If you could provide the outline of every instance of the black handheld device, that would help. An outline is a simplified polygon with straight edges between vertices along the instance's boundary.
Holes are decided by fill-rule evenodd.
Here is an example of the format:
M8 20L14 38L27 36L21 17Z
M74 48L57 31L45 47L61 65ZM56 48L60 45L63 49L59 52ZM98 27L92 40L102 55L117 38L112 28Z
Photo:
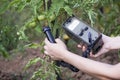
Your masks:
M79 70L79 69L70 64L66 63L67 62L57 60L56 63L57 66L61 66L66 67L73 71L74 72L78 72ZM50 27L46 26L47 27L43 27L43 31L46 35L48 40L52 43L56 43L54 38L51 32L51 31Z
M92 49L93 54L96 54L101 48L103 44L102 37L102 33L101 33L97 30L85 23L74 16L73 16L71 17L70 17L64 22L62 26L63 26L64 29L68 36L78 43L81 43L82 42L88 46L87 49L83 54L84 57L87 57L87 53L88 55L89 53Z

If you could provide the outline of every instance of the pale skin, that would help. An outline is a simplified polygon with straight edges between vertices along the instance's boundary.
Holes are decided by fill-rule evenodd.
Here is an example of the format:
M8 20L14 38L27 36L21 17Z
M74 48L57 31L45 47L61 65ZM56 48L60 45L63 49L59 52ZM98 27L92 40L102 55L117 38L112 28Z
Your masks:
M56 60L62 60L68 63L73 65L79 69L80 70L90 75L98 78L102 80L120 80L120 63L114 65L103 63L89 59L90 58L85 58L75 54L69 51L68 51L66 46L60 39L56 39L56 43L50 43L46 38L45 40L45 44L44 49L45 49L44 53L50 56L52 56L50 57ZM109 51L115 49L120 49L120 45L119 40L120 42L120 37L110 37L103 35L102 39L103 39L104 44L100 51L95 55L93 55L91 51L90 56L93 57L97 57L108 52ZM78 45L78 47L82 48L84 52L85 49L85 46Z

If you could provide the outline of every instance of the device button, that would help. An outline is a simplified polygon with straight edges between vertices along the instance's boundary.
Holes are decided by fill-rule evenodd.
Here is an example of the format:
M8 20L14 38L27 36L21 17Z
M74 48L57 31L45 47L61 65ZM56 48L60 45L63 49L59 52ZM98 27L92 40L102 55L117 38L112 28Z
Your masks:
M87 31L88 29L88 27L85 27L84 30Z
M82 36L84 32L84 30L82 29L79 35Z

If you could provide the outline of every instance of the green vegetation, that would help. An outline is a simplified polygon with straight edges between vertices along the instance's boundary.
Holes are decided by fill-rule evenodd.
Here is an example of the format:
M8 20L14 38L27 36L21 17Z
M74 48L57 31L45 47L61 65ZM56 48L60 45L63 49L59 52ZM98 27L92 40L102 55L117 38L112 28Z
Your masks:
M51 28L54 35L55 35L55 30L59 28L61 32L62 31L63 31L60 26L63 22L67 18L73 14L77 16L79 18L91 25L91 26L96 28L98 29L105 34L111 36L116 36L120 34L120 16L118 15L120 12L120 1L118 0L1 0L0 3L0 30L0 53L5 57L7 57L10 51L17 49L19 49L24 46L26 46L31 48L35 48L39 47L42 48L43 44L43 37L44 35L42 31L42 27L46 25L49 25ZM59 69L55 66L53 61L48 62L48 57L42 60L40 59L35 59L30 61L27 65L31 65L39 61L42 63L42 67L38 68L40 69L34 73L32 79L35 80L41 78L41 80L45 80L50 77L51 77L51 80L55 80L56 75L55 72L56 68L59 72ZM33 41L37 39L38 40L40 40L40 44L34 44ZM61 36L64 34L62 33L59 35ZM25 44L28 43L30 44ZM43 74L44 72L44 76Z

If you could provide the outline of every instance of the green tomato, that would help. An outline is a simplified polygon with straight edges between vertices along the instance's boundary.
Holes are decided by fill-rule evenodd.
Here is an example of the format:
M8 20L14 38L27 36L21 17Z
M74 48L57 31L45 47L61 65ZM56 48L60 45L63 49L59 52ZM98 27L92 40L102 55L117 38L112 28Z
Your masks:
M34 28L36 26L36 22L34 21L30 23L29 23L28 27L30 28Z
M45 15L40 15L39 17L38 15L38 20L41 21L45 19Z
M50 21L56 20L55 19L55 15L52 15L49 17Z

